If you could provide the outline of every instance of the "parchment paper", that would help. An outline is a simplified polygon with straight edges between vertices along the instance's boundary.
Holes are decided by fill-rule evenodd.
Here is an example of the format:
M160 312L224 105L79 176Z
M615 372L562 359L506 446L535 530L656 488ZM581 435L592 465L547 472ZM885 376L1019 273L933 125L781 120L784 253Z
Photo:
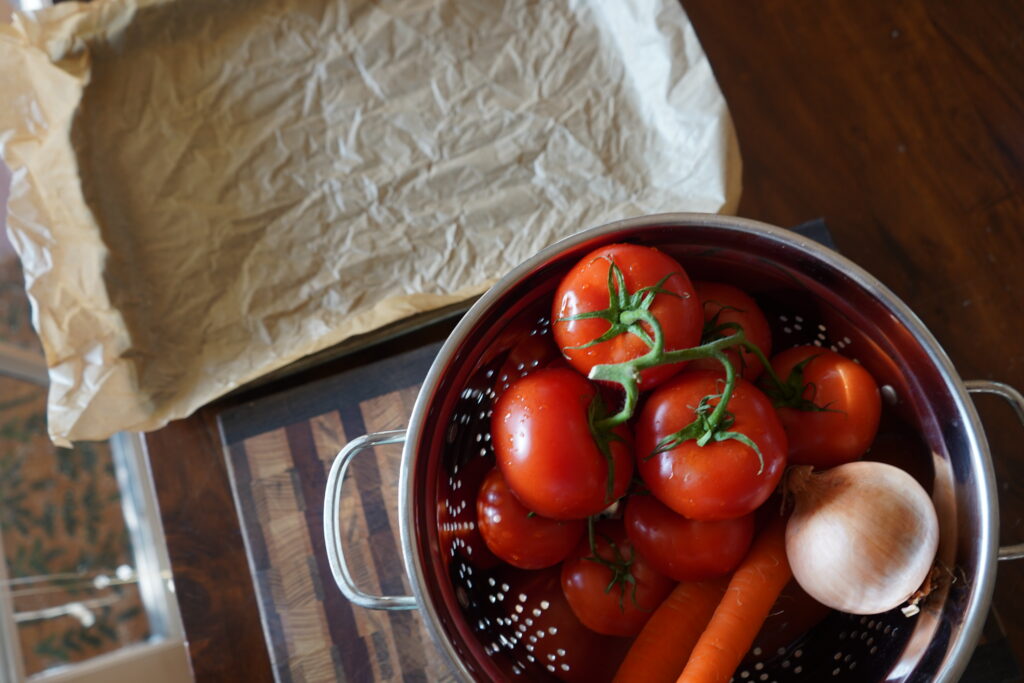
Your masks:
M50 373L49 430L55 442L105 438L119 430L153 430L250 380L306 355L398 319L471 298L519 262L560 237L616 218L666 211L730 211L738 201L740 161L727 108L690 24L675 0L504 2L421 0L108 0L86 4L65 3L0 27L0 147L14 173L7 228L21 259Z

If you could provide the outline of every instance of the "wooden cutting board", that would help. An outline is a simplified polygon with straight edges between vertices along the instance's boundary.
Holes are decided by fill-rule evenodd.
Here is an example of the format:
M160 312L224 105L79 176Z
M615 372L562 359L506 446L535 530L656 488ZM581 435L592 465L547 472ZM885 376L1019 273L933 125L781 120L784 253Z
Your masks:
M221 421L235 493L276 679L283 682L399 680L432 681L455 680L440 652L435 648L418 611L376 612L351 605L333 582L327 562L322 529L322 509L327 471L336 453L348 440L365 433L405 427L420 383L453 323L447 321L350 357L347 368L332 377L223 413ZM400 554L397 511L400 444L365 452L353 461L341 500L341 527L355 580L366 592L379 595L411 595Z

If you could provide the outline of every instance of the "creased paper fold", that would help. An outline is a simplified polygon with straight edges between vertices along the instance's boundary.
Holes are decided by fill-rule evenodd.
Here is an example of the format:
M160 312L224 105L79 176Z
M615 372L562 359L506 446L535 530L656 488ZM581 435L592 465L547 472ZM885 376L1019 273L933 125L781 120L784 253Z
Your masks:
M14 173L7 226L20 257L50 373L49 430L55 441L105 438L119 430L151 430L298 358L411 315L468 299L546 244L587 227L628 216L669 211L731 211L738 200L740 161L726 105L690 24L674 0L599 2L514 2L303 0L109 0L87 4L68 3L15 19L14 27L0 27L0 147Z

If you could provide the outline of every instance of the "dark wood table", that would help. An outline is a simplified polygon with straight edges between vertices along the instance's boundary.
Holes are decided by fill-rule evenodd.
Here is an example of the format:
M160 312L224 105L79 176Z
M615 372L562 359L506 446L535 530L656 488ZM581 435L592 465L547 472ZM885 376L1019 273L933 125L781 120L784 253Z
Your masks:
M991 378L1024 388L1024 207L1024 4L1014 1L965 3L915 0L901 3L794 1L785 4L683 0L732 111L744 159L744 191L738 214L784 226L824 216L840 251L878 277L914 309L939 340L964 378ZM270 681L272 673L221 444L217 416L266 394L303 385L338 369L329 362L212 405L147 437L182 612L198 680ZM1003 543L1024 541L1024 455L1019 446L1024 432L1006 405L979 398L998 475ZM1024 563L1000 563L995 601L997 617L1020 663L1024 660L1024 572Z

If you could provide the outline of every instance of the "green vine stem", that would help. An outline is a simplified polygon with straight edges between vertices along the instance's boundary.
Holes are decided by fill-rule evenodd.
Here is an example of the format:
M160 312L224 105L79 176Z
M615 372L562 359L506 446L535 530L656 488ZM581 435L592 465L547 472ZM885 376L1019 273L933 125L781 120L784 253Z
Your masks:
M608 472L606 481L605 504L611 504L614 500L614 456L612 452L612 442L623 440L613 430L616 425L604 425L604 419L607 415L600 391L594 393L594 396L589 405L587 419L591 435L599 451L606 461Z
M831 404L820 405L816 402L817 386L812 382L805 382L803 374L805 367L821 354L814 354L802 360L793 367L785 381L776 381L774 386L765 387L765 392L777 408L786 407L807 412L844 412L830 408ZM809 387L811 397L803 398Z
M761 349L748 339L741 325L734 323L724 323L715 327L716 334L732 330L732 334L704 342L694 347L666 351L664 333L660 323L650 309L658 294L679 296L663 287L669 276L665 277L655 285L629 293L622 272L615 263L611 262L608 275L609 305L605 310L578 314L562 319L563 322L599 318L609 322L609 329L588 343L574 348L585 348L607 341L620 334L633 334L646 343L649 351L638 357L621 363L596 365L590 370L589 379L620 385L625 395L621 410L608 416L599 402L591 406L589 421L595 440L608 463L607 498L611 496L614 478L613 465L609 443L614 428L628 421L634 415L639 398L641 373L646 369L704 358L714 358L722 364L726 376L722 393L702 401L705 411L710 398L720 399L709 414L700 411L694 422L672 437L681 440L695 439L700 447L712 441L735 439L753 448L761 460L761 454L755 443L743 434L727 431L733 421L727 407L736 385L737 373L724 351L733 347L742 347L755 355L764 367L776 393L781 394L787 391L787 385L780 381Z
M614 559L610 560L604 558L598 553L597 548L595 526L595 516L587 517L588 539L591 554L583 559L597 563L607 568L613 575L604 592L609 593L617 586L622 587L619 596L619 607L622 612L625 608L624 600L628 584L631 588L630 596L633 604L637 609L642 609L636 599L637 584L630 568L635 560L635 551L631 544L629 559L625 558L619 546L610 538L602 534L602 537L608 545Z
M762 387L776 407L788 407L807 412L842 412L831 409L828 405L822 406L815 403L816 386L803 380L803 368L818 355L808 357L796 365L785 380L779 377L763 352L756 344L744 339L739 345L757 357L766 373L767 383L762 377ZM743 333L743 327L737 323L727 322L715 326L712 331L716 336L712 339L703 338L707 341L722 339L721 332L731 330L733 335ZM812 395L810 399L802 398L808 386L812 387Z
M716 351L711 355L721 362L725 368L726 376L725 384L719 401L707 419L709 428L702 436L697 439L697 445L704 446L712 437L726 412L729 401L735 388L736 380L736 374L733 365L722 351Z
M639 395L640 372L648 368L710 357L715 358L721 362L727 375L727 382L723 399L716 408L719 415L724 412L735 383L735 371L731 363L722 351L731 347L749 343L742 329L732 335L691 348L668 351L664 350L664 335L660 324L647 309L626 312L648 325L653 333L653 341L647 353L632 360L616 364L606 364L594 366L589 373L589 379L615 383L621 386L625 394L625 400L620 411L599 421L596 426L600 430L609 429L625 422L634 414Z
M760 347L749 340L744 335L740 344L746 351L754 355L761 364L771 383L775 388L781 390L786 384L780 379ZM732 322L727 322L719 324L714 330L716 336L710 339L705 340L709 342L725 338L732 338L739 333L744 333L744 329L740 324ZM727 330L732 330L732 334L725 336L720 333Z

